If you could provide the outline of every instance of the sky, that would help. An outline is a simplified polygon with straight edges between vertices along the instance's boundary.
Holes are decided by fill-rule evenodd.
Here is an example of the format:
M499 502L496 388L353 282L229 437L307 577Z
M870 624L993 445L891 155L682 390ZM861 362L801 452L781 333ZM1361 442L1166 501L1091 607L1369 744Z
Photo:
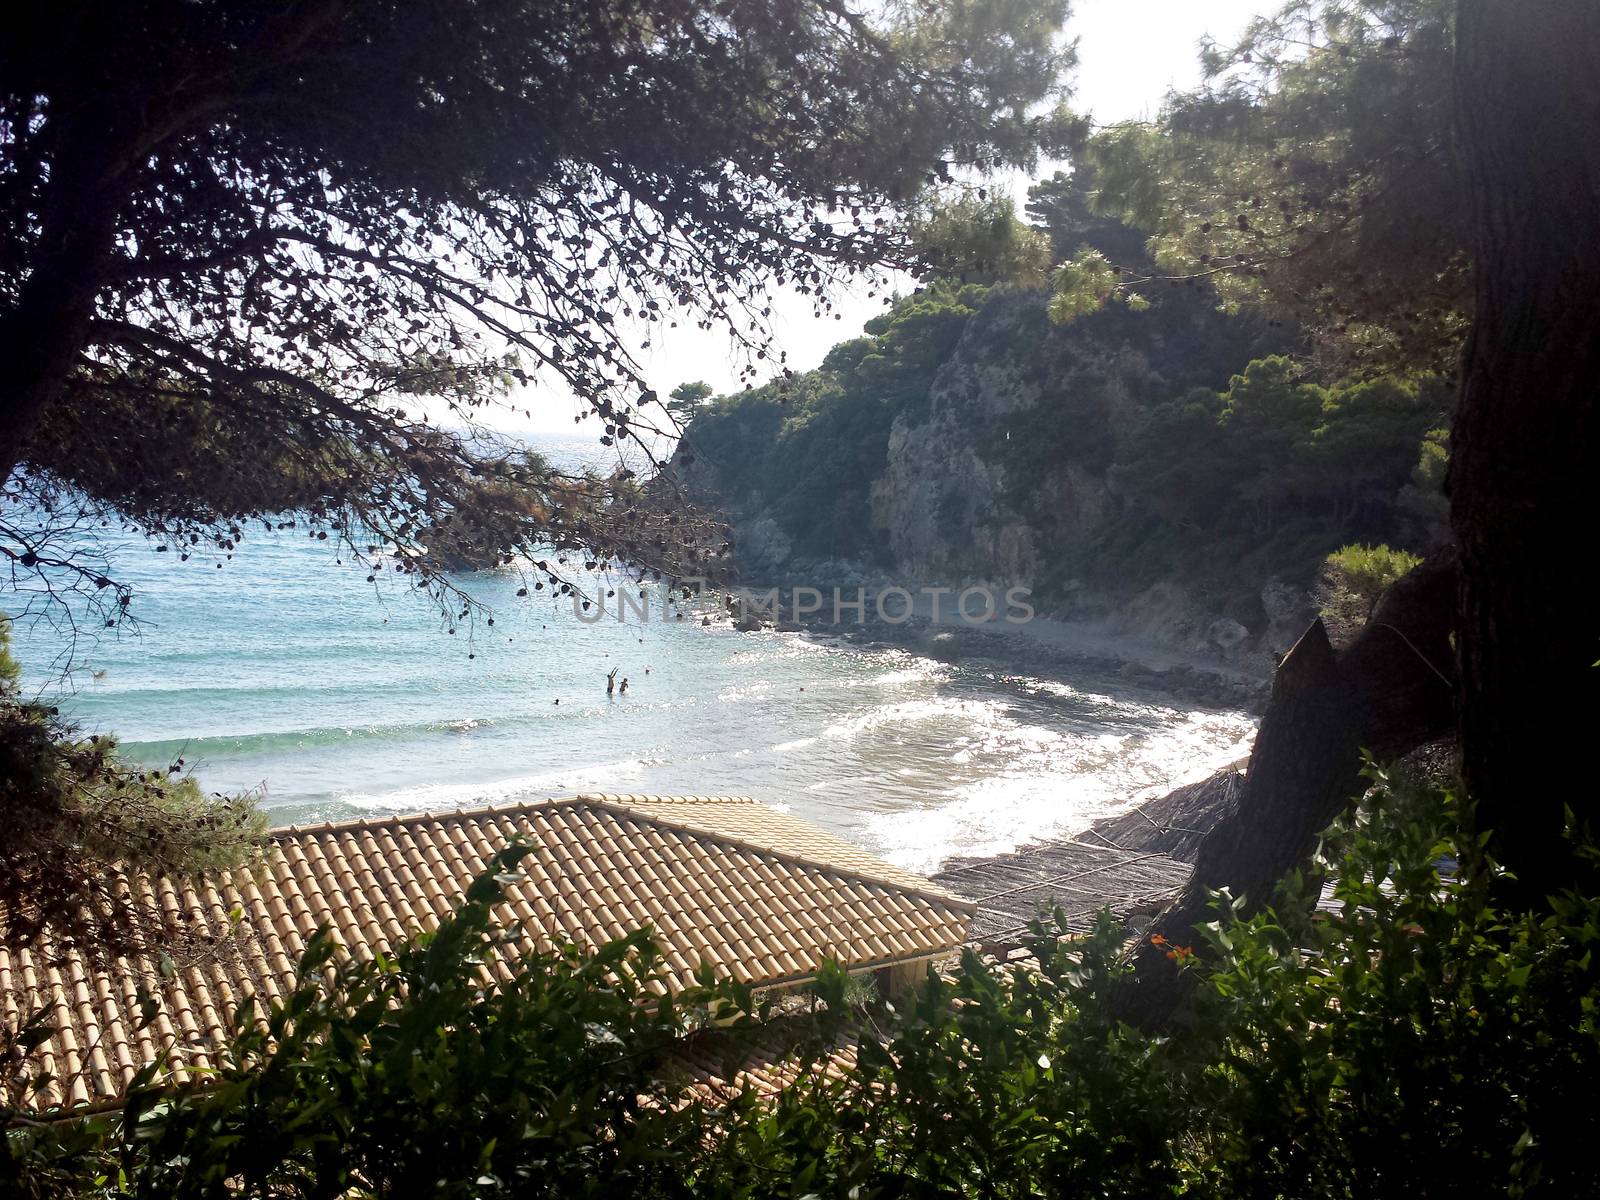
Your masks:
M1238 36L1253 15L1276 7L1274 0L1076 0L1065 36L1078 38L1078 65L1074 82L1073 106L1101 124L1154 116L1169 89L1185 90L1199 84L1198 48L1205 35L1225 43ZM679 383L704 379L719 393L736 389L739 366L724 330L697 330L691 319L663 337L658 325L653 348L636 352L649 385L664 397ZM815 367L834 344L860 334L863 322L882 310L883 302L858 293L842 297L834 316L814 319L810 302L791 295L775 295L773 327L779 347L788 353L788 366L799 371ZM592 420L581 426L573 420L582 408L574 398L534 387L512 398L513 405L529 414L489 421L504 428L546 433L598 431ZM1027 180L1017 179L1016 193L1025 196Z

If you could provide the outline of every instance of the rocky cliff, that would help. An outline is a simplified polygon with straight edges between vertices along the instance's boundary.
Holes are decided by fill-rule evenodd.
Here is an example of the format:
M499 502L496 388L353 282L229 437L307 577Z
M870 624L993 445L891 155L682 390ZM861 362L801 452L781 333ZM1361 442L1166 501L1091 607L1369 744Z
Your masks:
M1015 583L1035 588L1095 530L1105 513L1109 493L1104 476L1071 452L1033 476L1021 450L1055 406L1072 405L1086 431L1110 424L1139 366L1131 354L1125 364L1109 363L1101 378L1083 379L1085 363L1044 320L1040 298L1025 294L992 302L974 315L930 389L928 418L897 417L889 435L887 469L873 488L873 518L886 531L895 568L920 581ZM1035 353L1019 358L1013 350L1024 343L1036 347Z
M1265 673L1313 614L1309 575L1283 577L1255 564L1220 582L1192 569L1171 549L1184 519L1158 519L1123 489L1117 451L1157 404L1191 389L1225 389L1230 376L1270 341L1262 329L1219 314L1210 298L1181 292L1146 314L1115 308L1065 327L1051 324L1039 293L998 289L984 296L923 361L927 375L919 390L894 383L909 399L843 438L826 433L841 409L877 404L876 393L851 394L856 378L876 360L894 361L893 327L788 392L773 387L727 400L694 423L669 470L701 499L721 506L732 516L743 574L759 582L1028 587L1040 611ZM845 446L872 478L841 475L797 505L790 478L826 475ZM817 553L818 529L830 522L867 526L850 553ZM860 490L859 507L828 506ZM863 455L863 441L875 437L882 443Z

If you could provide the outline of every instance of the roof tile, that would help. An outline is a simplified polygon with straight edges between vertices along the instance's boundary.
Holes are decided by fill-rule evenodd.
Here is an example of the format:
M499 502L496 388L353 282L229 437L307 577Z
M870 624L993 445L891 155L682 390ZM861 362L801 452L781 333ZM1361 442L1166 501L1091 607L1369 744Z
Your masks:
M788 814L741 798L594 795L474 811L377 818L274 831L266 861L244 873L179 889L167 880L130 879L129 885L152 897L195 949L176 972L161 973L152 961L123 959L97 967L74 951L0 949L0 1021L44 1006L60 1027L33 1055L33 1065L59 1077L34 1103L44 1106L114 1103L138 1068L159 1056L184 1073L214 1064L241 1000L255 995L269 1001L287 991L306 942L320 924L332 926L346 956L370 956L439 923L491 855L517 834L534 845L499 912L549 946L570 939L587 947L645 925L654 927L670 986L688 986L700 962L758 987L807 977L828 956L859 969L944 953L962 944L973 904ZM160 1005L155 1021L140 1028L141 990L154 994Z

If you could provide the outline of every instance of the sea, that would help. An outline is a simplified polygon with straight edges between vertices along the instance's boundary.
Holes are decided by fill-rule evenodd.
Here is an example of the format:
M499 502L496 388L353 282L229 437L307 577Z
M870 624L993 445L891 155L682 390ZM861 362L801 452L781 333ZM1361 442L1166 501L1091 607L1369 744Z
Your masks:
M85 732L116 734L126 754L155 768L181 760L208 791L253 793L276 826L374 814L456 809L583 792L744 795L790 810L911 870L932 871L953 857L996 854L1041 839L1078 833L1096 820L1204 775L1246 752L1255 724L1245 712L1198 708L1157 692L1133 689L1112 669L1034 675L1010 661L939 662L906 649L811 633L736 632L713 600L595 617L541 591L518 597L525 580L516 569L472 573L456 581L486 609L472 624L448 621L413 589L368 583L366 569L300 530L269 533L257 527L231 556L196 554L186 563L135 536L110 537L117 577L134 586L134 629L82 630L72 643L48 620L19 619L12 637L28 693L53 701ZM605 466L593 438L535 436L526 440L557 464ZM607 695L611 671L628 689Z

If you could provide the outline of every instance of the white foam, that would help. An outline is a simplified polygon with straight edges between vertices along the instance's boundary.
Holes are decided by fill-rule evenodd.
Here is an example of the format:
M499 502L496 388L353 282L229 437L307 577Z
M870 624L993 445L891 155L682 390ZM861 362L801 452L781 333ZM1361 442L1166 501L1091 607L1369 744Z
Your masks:
M334 799L354 807L372 811L417 812L487 806L545 796L555 796L591 789L615 790L617 782L641 778L649 764L645 759L624 761L571 768L488 782L429 784L376 793L337 792Z
M1064 734L1036 727L1002 725L976 737L950 757L965 770L983 770L984 759L994 759L994 769L952 789L945 800L911 810L877 813L867 820L863 833L874 849L895 864L923 872L936 871L949 857L998 855L1031 843L1080 833L1095 821L1125 811L1134 804L1206 776L1246 752L1254 735L1254 725L1245 714L1192 712L1156 733Z

